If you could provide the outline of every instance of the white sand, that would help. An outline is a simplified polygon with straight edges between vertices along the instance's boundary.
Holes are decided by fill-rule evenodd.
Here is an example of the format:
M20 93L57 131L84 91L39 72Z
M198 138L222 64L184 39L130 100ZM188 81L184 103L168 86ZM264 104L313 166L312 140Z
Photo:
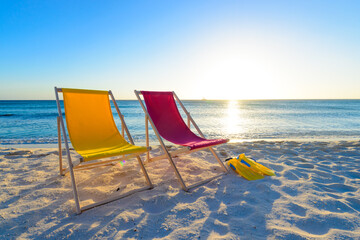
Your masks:
M167 160L163 160L145 165L155 186L154 189L135 194L128 197L84 212L80 215L75 215L73 197L68 174L64 178L58 175L58 157L56 149L22 149L0 148L0 239L180 239L360 239L360 141L326 142L284 142L250 142L227 144L217 148L223 159L242 153L275 170L278 175L255 181L248 181L240 177L233 172L195 189L188 193L182 191ZM120 185L119 193L141 186L145 183L135 159L122 165L76 172L80 196L85 203L103 199L114 193ZM201 152L182 157L177 162L180 170L187 182L200 179L221 171L220 168L209 152ZM159 147L154 152L159 153Z

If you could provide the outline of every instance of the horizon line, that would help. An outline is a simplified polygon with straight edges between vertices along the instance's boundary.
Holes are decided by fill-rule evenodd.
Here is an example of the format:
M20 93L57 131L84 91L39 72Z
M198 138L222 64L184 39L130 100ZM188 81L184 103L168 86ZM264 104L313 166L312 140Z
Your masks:
M280 99L282 98L276 99L277 98L272 99L270 98L268 99L180 99L183 101L281 101L304 100L360 100L360 98L288 98ZM54 99L0 99L0 101L57 101ZM135 99L117 99L115 100L128 101L137 101L137 99L133 98Z

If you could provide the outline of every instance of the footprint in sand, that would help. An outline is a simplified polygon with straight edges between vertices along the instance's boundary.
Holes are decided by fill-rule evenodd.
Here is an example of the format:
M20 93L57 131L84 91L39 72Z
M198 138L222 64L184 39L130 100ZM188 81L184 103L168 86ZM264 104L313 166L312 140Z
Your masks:
M351 186L344 184L337 183L331 184L324 184L314 183L314 185L318 187L324 191L331 192L342 192L340 193L349 192L353 192L357 190L357 189Z
M298 180L299 178L294 174L290 171L286 171L283 175L284 177L290 180Z
M229 224L225 223L222 222L217 219L215 219L211 217L209 217L206 221L206 223L205 223L207 227L201 230L199 239L206 238L208 238L210 232L212 232L212 234L215 232L220 235L224 235L228 233L229 231Z
M348 202L351 207L358 211L360 211L360 200L355 198L346 198L345 200Z
M321 183L335 183L333 182L339 183L343 183L345 182L345 178L341 176L336 175L321 171L314 170L312 175L312 179L314 182Z
M248 217L255 212L255 208L246 202L247 203L243 202L241 203L238 202L230 204L227 207L227 211L230 216L233 215L231 218L233 218L236 214L236 218L246 218ZM240 213L242 214L237 214Z
M206 212L202 209L197 207L196 205L194 206L183 205L182 203L178 203L171 211L173 213L175 213L175 219L176 217L179 221L183 222L183 225L191 225L191 224L199 219L202 219L206 217Z
M314 168L314 165L312 164L297 164L296 166L301 168L312 169Z
M286 160L283 162L285 165L292 166L294 165L294 162L292 161Z
M345 173L344 174L353 179L360 179L360 173L358 172L353 171L349 171Z
M160 196L153 197L153 198L143 202L143 209L147 212L149 213L156 214L166 211L173 208L176 204L176 201L173 199L169 198L169 196L162 195Z
M280 165L271 163L267 164L267 167L275 171L275 172L279 172L283 171L284 167Z
M309 239L302 236L295 233L290 232L292 233L286 232L282 233L282 231L279 231L277 236L276 237L277 240L290 240L288 239L295 240L307 240ZM280 234L281 232L281 236Z
M302 217L306 215L306 213L307 209L306 209L301 206L294 203L290 203L288 207L288 209L294 213L295 214L299 216L303 216Z
M3 157L10 159L14 159L19 158L28 157L32 152L28 150L23 150L25 151L20 151L12 152L5 154L5 156Z
M293 157L290 159L298 162L306 163L310 161L306 159L301 157Z
M334 199L323 199L325 200L318 201L316 205L316 208L320 210L323 210L335 213L336 212L342 213L347 212L353 212L355 211L346 204L338 200Z
M357 224L350 220L343 218L339 219L339 217L327 216L325 216L322 214L318 215L313 215L306 218L300 218L295 220L294 223L295 226L311 234L319 235L323 235L329 232L330 229L339 229L348 231L352 231L357 228L354 226Z
M285 187L282 188L282 192L283 191L289 195L292 196L297 196L298 194L298 189L294 188L296 189L294 189L290 187L285 186Z
M43 154L34 154L29 156L28 158L40 158L45 157L50 155L50 153L47 153Z
M292 177L295 179L291 179L291 180L295 180L299 179L303 178L304 179L309 179L309 171L305 171L301 169L297 170L298 169L292 169L287 171L292 173L291 174L297 177L297 179L296 178ZM290 175L289 177L291 177Z

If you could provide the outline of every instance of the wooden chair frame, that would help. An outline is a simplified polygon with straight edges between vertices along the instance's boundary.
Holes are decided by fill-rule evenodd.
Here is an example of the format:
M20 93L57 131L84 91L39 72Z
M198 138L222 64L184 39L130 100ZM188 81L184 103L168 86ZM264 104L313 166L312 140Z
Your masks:
M71 180L74 198L75 200L76 213L79 214L84 211L92 208L98 206L120 199L141 191L154 188L151 181L145 168L144 164L141 159L140 155L144 153L135 153L131 154L123 155L119 158L106 160L102 161L97 160L91 161L88 163L82 161L82 157L80 158L80 162L76 164L73 163L70 153L69 143L68 141L65 127L59 99L59 92L62 92L62 89L55 87L55 92L58 111L59 116L57 118L58 143L59 159L59 167L60 175L63 176L68 172L70 173ZM137 158L138 161L145 178L148 185L144 187L130 191L126 193L108 198L107 199L84 206L80 207L80 201L75 179L74 170L83 170L112 164L113 162L126 160L132 158ZM127 136L130 143L134 145L134 142L129 131L125 122L124 117L121 113L119 108L110 89L108 93L113 103L120 118L121 122L121 133L124 138L125 131ZM63 168L62 153L62 148L61 141L63 137L65 146L68 163L68 168ZM152 149L147 145L147 152Z
M141 95L141 91L134 90L135 94L144 111L145 115L146 140L146 146L149 147L149 131L148 122L150 122L152 128L155 133L160 144L164 154L156 157L151 157L148 151L146 156L147 162L151 162L167 158L174 171L181 186L184 191L188 191L193 188L197 187L206 183L223 175L228 173L228 170L218 156L212 147L216 145L209 146L202 148L192 150L188 147L183 147L177 150L170 152L167 149L162 138L159 133L150 116L140 96ZM197 151L209 149L216 159L220 165L224 172L212 177L199 182L193 184L189 186L186 185L175 164L173 158L183 154L189 154ZM190 128L192 124L202 138L206 138L203 133L195 122L192 117L174 91L172 91L173 95L175 99L179 104L185 113L187 117L187 126Z

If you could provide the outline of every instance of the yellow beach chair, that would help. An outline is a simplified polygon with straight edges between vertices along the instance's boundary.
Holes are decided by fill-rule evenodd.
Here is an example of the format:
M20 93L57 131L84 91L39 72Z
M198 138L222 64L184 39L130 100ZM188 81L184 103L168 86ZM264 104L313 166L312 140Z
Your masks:
M133 194L140 191L153 188L153 186L141 159L140 154L147 152L152 148L146 147L135 146L132 138L117 104L111 91L105 91L59 88L55 87L55 92L58 111L58 137L60 174L63 175L68 172L70 173L72 185L76 208L76 212L79 214L83 211ZM77 189L74 173L74 169L87 169L107 165L116 161L121 161L136 157L147 182L148 186L138 189L136 189L124 194L111 197L102 201L80 207L80 201ZM66 126L73 147L81 156L79 164L74 165L70 155L69 146L59 98L59 93L63 93L63 100L65 112ZM109 95L121 120L122 131L120 133L114 121L110 104ZM64 141L68 160L68 168L64 170L62 162L61 134ZM130 143L125 140L125 131ZM120 156L120 158L110 158L110 157ZM104 158L109 159L99 161Z

